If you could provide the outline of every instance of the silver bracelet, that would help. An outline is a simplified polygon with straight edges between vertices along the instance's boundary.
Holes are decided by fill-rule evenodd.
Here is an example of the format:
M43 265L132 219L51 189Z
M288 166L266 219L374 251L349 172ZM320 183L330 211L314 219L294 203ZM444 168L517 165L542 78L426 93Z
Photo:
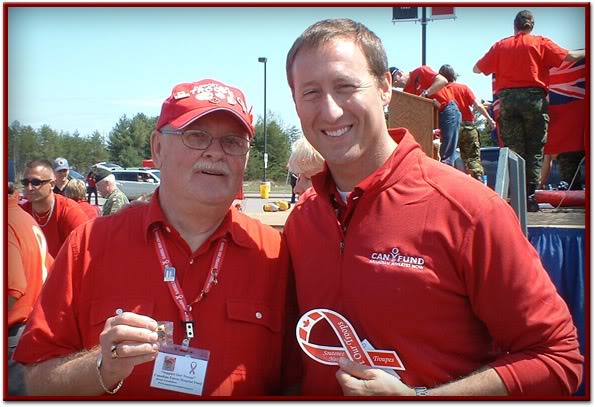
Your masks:
M108 389L105 385L102 378L100 370L100 368L102 364L102 354L100 353L97 358L96 363L96 367L99 379L99 381L104 391L110 394L115 394L119 391L123 384L123 380L121 380L113 390Z

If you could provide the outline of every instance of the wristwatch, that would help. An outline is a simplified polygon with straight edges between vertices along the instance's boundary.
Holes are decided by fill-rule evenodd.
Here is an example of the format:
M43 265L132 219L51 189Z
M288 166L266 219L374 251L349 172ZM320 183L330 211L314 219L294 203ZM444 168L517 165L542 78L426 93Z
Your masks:
M424 90L421 94L421 96L426 98L427 96L428 98L428 90Z
M414 389L416 396L428 396L428 389L425 387L414 387Z

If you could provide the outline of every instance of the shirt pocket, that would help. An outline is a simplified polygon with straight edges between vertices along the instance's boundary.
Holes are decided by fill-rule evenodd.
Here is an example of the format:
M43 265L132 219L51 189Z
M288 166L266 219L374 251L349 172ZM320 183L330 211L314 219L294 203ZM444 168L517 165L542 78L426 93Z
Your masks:
M252 301L242 300L228 300L226 303L227 315L230 320L244 322L261 326L266 328L272 332L276 333L280 332L281 326L281 311L272 307Z
M152 317L154 306L154 300L146 297L110 297L96 300L91 302L90 313L90 325L94 327L99 325L102 330L107 319L116 315L118 310L122 310L124 312L132 312L141 315Z

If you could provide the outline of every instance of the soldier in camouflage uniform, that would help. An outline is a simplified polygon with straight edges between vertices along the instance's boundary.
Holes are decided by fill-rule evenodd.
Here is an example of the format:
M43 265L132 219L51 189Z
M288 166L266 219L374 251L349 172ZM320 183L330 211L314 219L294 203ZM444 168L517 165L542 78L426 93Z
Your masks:
M528 211L538 211L539 209L533 195L540 182L540 175L547 135L548 119L546 94L549 81L549 68L560 66L563 61L576 61L585 57L585 50L570 51L561 47L546 37L531 34L534 27L534 19L531 11L523 10L518 13L514 20L514 35L496 42L490 49L476 64L473 69L474 73L496 74L495 88L501 101L499 119L500 134L505 144L525 159L526 165L526 189L528 200Z
M114 175L110 171L103 169L98 169L95 176L96 186L99 192L106 200L103 206L102 215L105 216L116 212L125 205L129 203L129 201L125 194L117 188Z

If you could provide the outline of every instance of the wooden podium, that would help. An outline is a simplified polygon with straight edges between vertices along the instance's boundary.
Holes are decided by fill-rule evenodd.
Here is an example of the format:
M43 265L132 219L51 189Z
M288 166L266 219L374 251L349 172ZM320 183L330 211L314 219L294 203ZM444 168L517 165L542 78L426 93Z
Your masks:
M433 129L438 128L438 109L433 103L431 99L421 97L393 89L391 101L389 105L389 109L388 128L404 127L408 129L415 139L420 145L423 151L431 158L437 158L433 153Z

